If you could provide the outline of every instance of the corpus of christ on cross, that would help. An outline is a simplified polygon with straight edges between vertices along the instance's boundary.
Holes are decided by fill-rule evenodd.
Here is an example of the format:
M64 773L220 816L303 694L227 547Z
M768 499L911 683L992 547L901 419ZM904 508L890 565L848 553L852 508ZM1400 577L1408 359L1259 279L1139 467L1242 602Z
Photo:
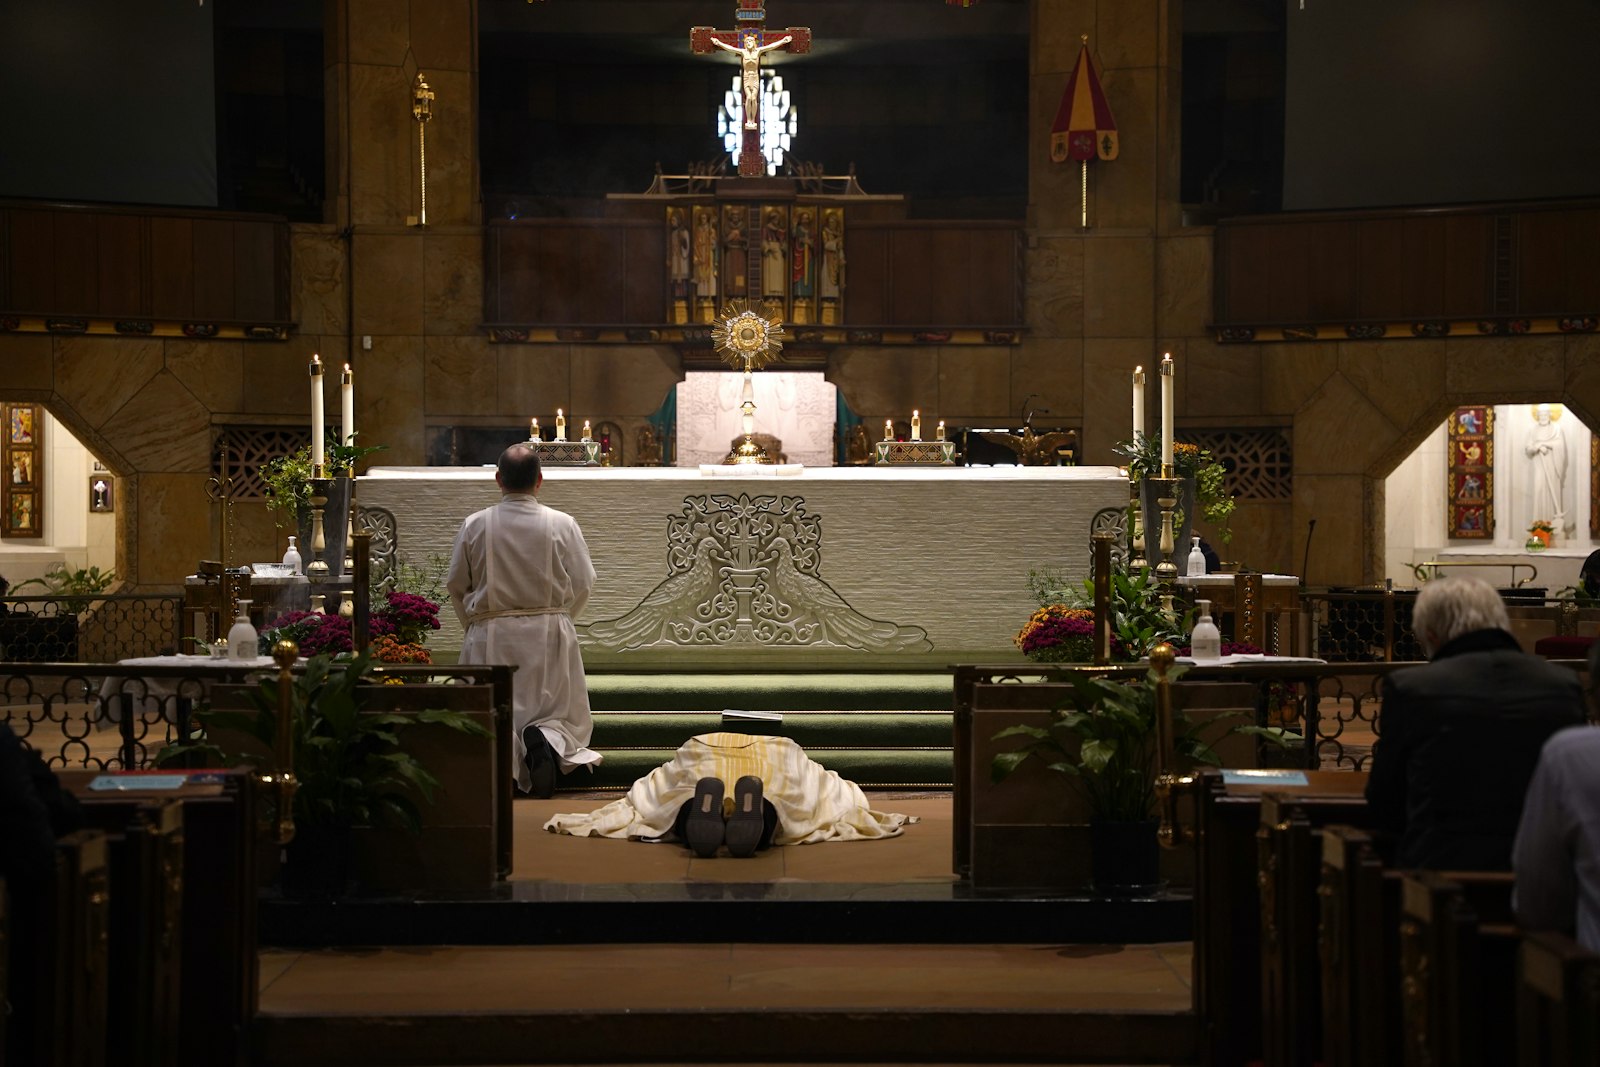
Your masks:
M811 30L805 27L790 27L780 33L766 30L763 0L739 0L739 9L736 14L737 30L717 30L710 27L692 27L690 37L692 50L698 54L708 54L718 50L730 52L740 57L742 70L741 82L744 119L738 165L739 176L765 176L766 170L761 145L761 96L760 73L761 56L770 51L782 50L794 55L810 52Z

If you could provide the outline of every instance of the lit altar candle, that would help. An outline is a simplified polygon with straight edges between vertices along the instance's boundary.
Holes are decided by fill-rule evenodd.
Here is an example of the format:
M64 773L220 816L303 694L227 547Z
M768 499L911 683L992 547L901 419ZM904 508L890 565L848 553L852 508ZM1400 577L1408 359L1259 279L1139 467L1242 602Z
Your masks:
M911 441L921 441L920 430L921 423L919 411L914 409L911 421Z
M311 413L312 459L314 467L314 476L323 476L326 459L324 435L324 423L323 368L319 354L314 354L310 366L311 392Z
M1173 431L1174 409L1173 388L1174 366L1170 353L1164 353L1160 368L1161 383L1162 433L1161 448L1162 452L1163 476L1166 476L1166 469L1173 465Z
M945 440L946 428L944 420L939 420L936 429L936 440L941 441Z
M589 441L592 437L591 422L586 419L583 424L581 439L584 441Z
M1137 366L1132 376L1132 424L1135 446L1139 438L1145 431L1145 374L1141 366Z
M537 417L532 417L530 421L530 440L540 440L541 431Z
M890 441L894 440L894 434L892 420L885 419L885 428L884 441Z
M343 444L353 447L355 434L353 388L353 373L350 363L345 363L341 379L341 439Z
M566 441L566 420L562 409L558 408L556 418L555 441Z

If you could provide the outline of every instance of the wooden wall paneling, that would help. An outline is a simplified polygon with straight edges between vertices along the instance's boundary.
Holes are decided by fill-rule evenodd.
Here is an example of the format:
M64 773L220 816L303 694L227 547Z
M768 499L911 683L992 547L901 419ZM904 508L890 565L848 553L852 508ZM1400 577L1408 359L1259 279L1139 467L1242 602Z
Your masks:
M571 323L578 320L577 311L581 303L581 254L575 243L575 227L567 224L539 227L533 284L537 297L535 306L537 313L535 321L545 323Z
M96 314L120 318L140 317L148 313L148 281L146 277L145 248L147 229L144 218L136 215L106 214L96 217L98 255L96 264L98 297L91 311Z
M98 275L97 260L96 217L91 213L58 211L53 214L54 271L53 298L48 310L63 315L85 316L94 314L98 305L96 288Z
M1306 231L1301 227L1275 226L1270 229L1268 248L1270 274L1265 285L1273 320L1283 322L1305 322L1311 319L1309 268L1311 253Z
M624 273L620 281L622 301L622 322L630 324L657 324L668 320L668 287L666 263L667 252L665 231L660 221L642 225L631 225L625 230L626 250L624 257Z
M1450 318L1467 319L1494 315L1494 216L1490 214L1448 216L1444 221L1444 273L1442 299L1442 314Z
M1385 320L1405 317L1403 284L1405 274L1403 222L1400 218L1360 219L1356 224L1358 304L1355 318Z
M890 230L881 226L853 226L847 218L845 229L845 280L843 321L848 324L883 324L890 321L889 285L890 281Z
M1022 321L1018 304L1020 292L1018 273L1020 269L1019 247L1020 230L1009 227L973 231L971 235L973 272L970 284L973 297L972 323L979 325L1014 325Z
M1518 219L1517 249L1518 313L1526 315L1549 315L1571 310L1565 306L1564 261L1565 228L1566 220L1560 212L1524 212Z
M622 280L624 276L627 250L624 232L614 226L601 224L582 227L573 233L579 250L577 301L570 316L564 322L617 324L623 320Z
M929 265L931 276L927 289L932 305L922 324L972 325L994 323L987 307L987 282L1001 266L994 258L992 246L985 242L983 233L975 229L961 228L931 232L937 255Z
M887 318L881 320L885 325L924 324L945 320L942 315L936 316L935 309L942 308L938 298L965 281L966 273L964 266L937 246L932 233L926 229L897 229L890 231L889 288Z
M235 282L234 304L231 317L242 322L269 321L276 318L277 276L277 260L274 254L277 232L281 227L275 223L240 220L233 223L233 271Z
M485 228L484 241L483 274L484 281L483 292L483 322L494 323L506 321L501 314L501 288L505 280L501 260L505 228L490 225Z
M150 314L153 318L168 320L191 320L195 317L194 242L194 220L186 217L153 217L150 222L150 263L151 291Z
M8 255L11 274L11 301L8 305L9 310L35 313L53 311L55 265L52 218L49 212L20 209L9 210L10 226Z
M230 220L194 219L192 249L194 276L194 319L204 322L235 320L235 226Z
M1272 227L1263 225L1242 225L1224 228L1225 260L1228 264L1223 311L1217 319L1224 322L1245 322L1260 321L1267 316L1271 298L1268 283L1271 273L1269 244Z
M1600 209L1566 211L1567 219L1564 264L1564 311L1571 313L1591 313L1600 308Z
M1444 316L1444 280L1446 267L1445 238L1447 219L1439 216L1413 216L1405 219L1403 224L1404 244L1404 313L1407 318L1438 318Z
M540 291L537 256L540 231L531 226L500 228L501 237L498 258L498 281L496 288L499 295L498 317L494 321L513 323L538 321Z
M1314 322L1346 321L1358 317L1356 236L1353 223L1348 220L1329 220L1309 228L1310 245L1307 266L1307 284L1308 318Z

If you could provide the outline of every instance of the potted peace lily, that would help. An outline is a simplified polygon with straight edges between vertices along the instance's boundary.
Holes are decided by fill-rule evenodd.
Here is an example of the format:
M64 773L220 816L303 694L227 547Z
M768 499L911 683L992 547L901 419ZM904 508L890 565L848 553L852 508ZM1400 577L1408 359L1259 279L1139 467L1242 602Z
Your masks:
M1020 737L1024 742L1013 750L996 753L991 763L991 780L999 784L1026 762L1035 759L1079 788L1089 810L1093 885L1106 895L1128 895L1152 891L1160 884L1155 785L1158 768L1156 673L1152 670L1142 678L1123 680L1074 671L1068 678L1071 694L1051 712L1048 725L1014 725L993 735L994 741ZM1278 745L1293 744L1299 737L1283 729L1239 724L1243 712L1224 712L1203 721L1174 706L1173 717L1174 756L1180 768L1222 764L1212 744L1229 733L1251 734ZM1174 683L1188 668L1178 664L1167 672Z

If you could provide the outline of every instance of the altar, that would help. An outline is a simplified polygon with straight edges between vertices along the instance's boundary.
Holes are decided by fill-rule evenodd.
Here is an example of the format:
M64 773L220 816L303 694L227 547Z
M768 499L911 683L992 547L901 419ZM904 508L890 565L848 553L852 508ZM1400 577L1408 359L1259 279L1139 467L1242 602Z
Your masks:
M1029 570L1049 566L1087 577L1092 529L1119 523L1128 499L1127 481L1112 467L880 468L816 467L783 477L726 467L714 477L686 468L552 468L545 470L541 501L578 519L599 578L578 624L587 662L631 666L729 665L741 661L785 667L888 664L915 655L931 664L1016 657L1011 638L1036 608L1026 583ZM392 515L396 554L413 565L449 552L464 517L499 500L493 468L377 467L358 480L357 503ZM461 630L448 608L432 646L442 651L460 649Z

